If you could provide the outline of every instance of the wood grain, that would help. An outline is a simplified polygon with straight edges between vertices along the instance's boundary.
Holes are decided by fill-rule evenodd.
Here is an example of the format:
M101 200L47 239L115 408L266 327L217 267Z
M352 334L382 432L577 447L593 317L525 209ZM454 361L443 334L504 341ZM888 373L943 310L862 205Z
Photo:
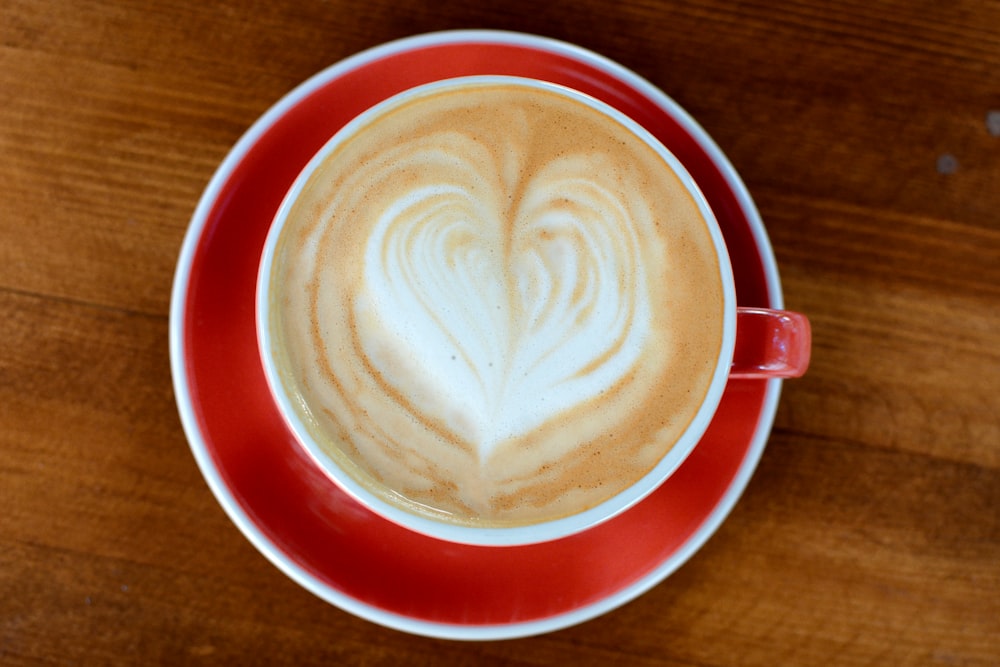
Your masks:
M1000 108L1000 3L986 0L669 2L658 0L521 2L246 2L68 2L0 0L0 570L0 664L693 665L995 665L1000 663L1000 140L987 118ZM229 522L196 469L173 405L167 345L170 286L181 241L200 192L235 140L278 98L313 73L364 48L410 34L459 27L492 27L548 35L593 49L640 73L677 100L707 129L743 176L763 215L779 262L788 306L810 314L815 332L814 362L806 378L786 384L770 446L743 499L715 537L680 571L632 603L578 627L518 641L467 643L432 640L383 629L317 600L270 565Z

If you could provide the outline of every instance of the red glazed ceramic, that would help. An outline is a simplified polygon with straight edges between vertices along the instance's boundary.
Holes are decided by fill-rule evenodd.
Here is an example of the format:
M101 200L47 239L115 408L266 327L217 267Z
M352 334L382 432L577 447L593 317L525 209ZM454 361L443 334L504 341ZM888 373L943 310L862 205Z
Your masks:
M258 354L255 324L255 293L258 262L273 215L300 170L343 124L387 97L420 84L457 76L495 74L529 77L566 85L605 101L645 127L684 163L711 205L729 248L739 307L782 308L782 296L775 262L762 222L739 176L705 132L664 93L623 67L579 47L535 36L495 31L456 31L419 36L383 45L338 63L299 86L256 122L221 164L201 199L183 245L174 282L170 337L173 378L180 415L195 458L213 493L238 528L277 567L314 594L351 613L383 625L418 634L459 639L495 639L531 635L567 627L606 613L660 583L696 552L721 524L743 491L764 449L777 405L782 380L730 379L709 430L676 472L654 492L623 513L589 530L558 540L518 547L470 546L441 541L406 530L364 508L334 485L299 447L271 399Z

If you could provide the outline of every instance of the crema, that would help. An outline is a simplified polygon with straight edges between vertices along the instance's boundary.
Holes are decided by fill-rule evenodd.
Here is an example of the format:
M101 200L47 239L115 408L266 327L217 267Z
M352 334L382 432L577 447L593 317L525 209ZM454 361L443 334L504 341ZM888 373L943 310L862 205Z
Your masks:
M271 339L282 382L310 432L327 454L361 484L395 505L445 521L473 525L525 525L573 514L598 504L636 482L665 455L696 414L711 383L722 343L724 288L707 221L681 180L654 149L617 121L580 102L552 91L505 82L440 88L392 105L357 126L318 164L291 207L276 247L269 290Z

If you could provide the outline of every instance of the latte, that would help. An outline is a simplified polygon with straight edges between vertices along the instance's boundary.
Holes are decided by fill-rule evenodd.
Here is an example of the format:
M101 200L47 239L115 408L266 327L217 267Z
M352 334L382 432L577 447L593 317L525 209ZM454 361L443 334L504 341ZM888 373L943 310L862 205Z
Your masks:
M350 130L316 166L289 209L277 243L268 283L270 349L285 391L315 441L333 461L372 493L412 512L463 525L504 526L531 524L579 513L621 492L646 474L664 457L698 412L715 374L723 338L724 296L719 264L707 224L682 180L653 148L616 120L575 99L553 91L506 81L437 88L388 106Z

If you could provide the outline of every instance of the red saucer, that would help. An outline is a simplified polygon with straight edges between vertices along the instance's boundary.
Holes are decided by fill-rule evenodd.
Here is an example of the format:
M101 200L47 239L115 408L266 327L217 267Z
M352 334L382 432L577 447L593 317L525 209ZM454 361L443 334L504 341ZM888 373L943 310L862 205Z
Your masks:
M413 534L370 513L334 486L299 449L272 402L258 357L254 324L254 294L257 265L271 217L300 169L340 126L376 102L412 86L443 78L475 74L502 74L534 77L568 85L612 104L649 129L687 166L713 207L730 249L740 306L782 307L780 285L766 234L748 194L724 156L699 127L665 95L629 71L590 52L559 42L521 34L487 31L460 31L420 36L384 45L339 63L303 84L262 117L233 149L211 181L194 216L177 266L171 316L171 358L179 412L198 464L219 502L251 542L280 569L318 596L365 619L417 634L468 639L523 636L561 628L598 616L655 586L688 559L712 534L739 498L762 452L776 408L781 381L730 381L715 420L698 448L663 486L631 510L585 533L546 544L507 548L460 546Z

